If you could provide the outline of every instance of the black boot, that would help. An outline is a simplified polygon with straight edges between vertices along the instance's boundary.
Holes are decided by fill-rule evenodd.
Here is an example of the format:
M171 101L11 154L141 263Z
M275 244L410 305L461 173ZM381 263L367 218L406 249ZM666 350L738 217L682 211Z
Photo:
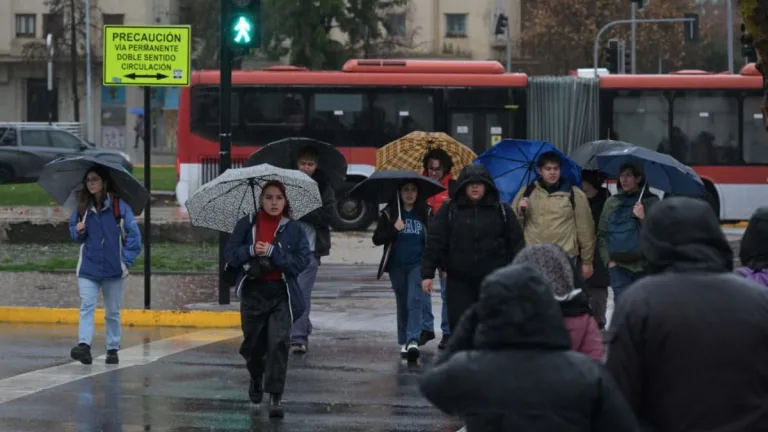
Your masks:
M105 360L105 364L117 365L119 362L118 350L114 349L107 351L106 359Z
M260 379L258 380L251 379L250 383L249 392L249 397L250 401L254 404L260 404L263 400L263 391Z
M75 360L79 361L83 364L88 365L92 364L92 358L90 346L84 343L80 343L75 347L71 351L71 358Z
M284 410L281 404L281 394L277 393L272 393L270 397L269 418L284 418Z
M435 333L434 331L422 330L421 334L420 335L419 346L423 346L425 345L430 341L435 339Z

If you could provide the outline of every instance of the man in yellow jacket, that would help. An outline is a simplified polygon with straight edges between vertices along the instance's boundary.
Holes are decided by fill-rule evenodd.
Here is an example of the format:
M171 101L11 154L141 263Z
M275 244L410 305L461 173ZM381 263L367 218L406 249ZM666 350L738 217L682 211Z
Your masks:
M539 178L532 184L520 190L514 200L512 206L524 230L526 244L552 243L558 245L574 260L581 263L582 276L586 280L593 274L593 262L596 242L594 225L588 200L585 194L577 185L573 185L561 177L562 158L555 152L544 152L537 162Z

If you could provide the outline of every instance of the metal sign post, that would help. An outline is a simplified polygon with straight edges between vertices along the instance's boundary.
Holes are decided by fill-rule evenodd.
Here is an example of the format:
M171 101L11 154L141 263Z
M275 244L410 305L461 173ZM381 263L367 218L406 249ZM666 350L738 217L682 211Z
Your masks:
M48 118L49 124L53 124L53 107L54 103L53 92L54 88L53 81L53 59L55 54L52 34L48 33L46 37L46 46L47 68L47 83L48 105Z
M190 85L191 63L191 26L141 26L105 25L103 31L103 86L142 86L144 93L144 187L151 192L151 142L152 136L151 101L152 87L185 87ZM144 308L151 309L151 198L144 210Z

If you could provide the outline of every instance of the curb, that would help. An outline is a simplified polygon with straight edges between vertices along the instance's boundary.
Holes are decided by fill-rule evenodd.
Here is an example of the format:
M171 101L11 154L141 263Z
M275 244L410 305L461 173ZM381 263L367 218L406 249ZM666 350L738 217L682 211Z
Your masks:
M122 326L135 327L181 327L204 328L239 328L241 325L240 312L181 311L169 310L144 310L129 309L121 311ZM74 308L4 307L0 307L0 322L7 323L46 324L78 324L80 311ZM96 309L95 320L95 325L104 325L104 308Z

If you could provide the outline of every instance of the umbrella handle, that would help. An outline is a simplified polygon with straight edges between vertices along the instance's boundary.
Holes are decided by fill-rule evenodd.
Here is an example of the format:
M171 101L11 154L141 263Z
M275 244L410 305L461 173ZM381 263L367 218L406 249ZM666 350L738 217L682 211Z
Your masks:
M639 196L639 198L637 202L640 203L643 197L644 193L646 189L646 184L644 184L641 190L641 192Z

